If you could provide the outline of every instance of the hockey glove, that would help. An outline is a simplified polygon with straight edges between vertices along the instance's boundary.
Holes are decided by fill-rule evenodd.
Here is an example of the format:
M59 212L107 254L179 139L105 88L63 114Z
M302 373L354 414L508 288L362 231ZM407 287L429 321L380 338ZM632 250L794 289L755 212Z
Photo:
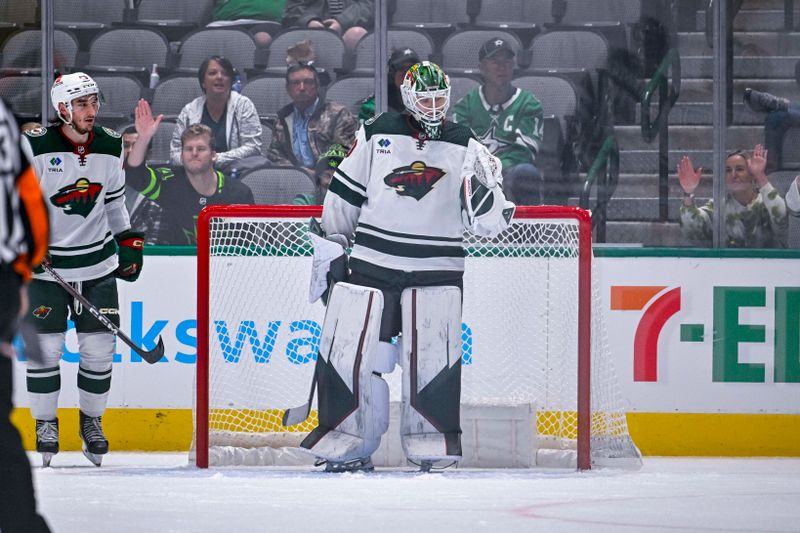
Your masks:
M493 189L499 185L502 185L502 162L497 157L490 153L486 147L474 139L470 139L468 145L461 173L463 178L475 177L483 186L489 189Z
M118 254L119 266L115 272L115 276L125 281L132 282L139 278L143 263L144 233L127 230L115 236L118 247Z
M310 231L309 237L314 247L312 265L311 279L309 291L309 303L313 303L322 297L323 304L327 304L327 297L330 287L337 282L347 280L347 255L342 240L346 245L347 241L342 235L335 235L327 237L322 237Z

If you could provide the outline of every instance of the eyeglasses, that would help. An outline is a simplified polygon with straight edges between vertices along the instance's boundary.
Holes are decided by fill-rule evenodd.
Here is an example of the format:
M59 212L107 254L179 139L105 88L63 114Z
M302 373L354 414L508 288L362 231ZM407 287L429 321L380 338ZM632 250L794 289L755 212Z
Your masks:
M309 87L313 87L317 85L316 79L299 79L295 80L288 80L287 85L294 87L300 87L304 85Z

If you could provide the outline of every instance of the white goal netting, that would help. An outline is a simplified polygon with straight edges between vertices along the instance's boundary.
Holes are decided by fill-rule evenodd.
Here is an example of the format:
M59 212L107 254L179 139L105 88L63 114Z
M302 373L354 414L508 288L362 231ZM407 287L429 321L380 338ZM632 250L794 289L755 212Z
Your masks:
M474 464L531 466L535 464L574 465L578 435L579 269L579 225L566 208L564 218L539 218L536 208L523 208L509 229L493 240L465 235L466 260L462 333L462 425L465 432L465 458L512 453L518 457L508 463L497 457ZM198 249L198 261L206 257L208 272L199 272L200 298L207 298L208 315L198 317L198 336L206 330L208 386L198 386L196 416L198 465L205 454L205 419L208 427L208 447L211 464L235 463L272 464L303 462L304 456L291 450L317 422L315 409L304 424L288 428L280 426L283 410L307 402L324 314L322 303L307 303L312 249L307 233L309 210L265 208L259 215L251 208L244 212L209 217L207 250ZM591 309L591 412L589 441L592 465L604 465L616 461L638 465L638 453L630 438L605 333L599 293L593 286L588 304ZM521 406L532 414L521 427L492 419ZM400 402L400 367L388 378L393 402ZM481 446L481 438L491 438L479 452L469 452L471 446ZM520 442L530 443L531 449L519 453ZM197 359L201 373L206 362L202 353ZM498 440L514 441L512 446L497 445ZM514 435L499 434L512 426Z

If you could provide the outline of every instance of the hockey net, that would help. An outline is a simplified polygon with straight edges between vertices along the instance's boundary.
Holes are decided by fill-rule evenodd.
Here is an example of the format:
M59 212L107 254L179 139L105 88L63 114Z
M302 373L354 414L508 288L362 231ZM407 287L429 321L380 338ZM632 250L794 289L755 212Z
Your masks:
M493 240L465 234L466 257L462 335L462 417L464 464L474 466L639 466L640 456L629 435L622 400L604 328L599 292L592 282L591 221L587 211L568 207L519 207L512 226ZM312 247L307 235L309 218L321 216L320 207L258 206L215 206L204 209L198 224L198 358L195 404L195 435L191 453L198 466L233 464L308 464L309 458L295 448L316 423L316 411L302 424L284 429L280 421L284 410L307 402L324 314L322 302L308 303ZM397 464L398 445L392 445L391 427L379 451L386 464ZM400 399L400 368L389 376L394 419Z

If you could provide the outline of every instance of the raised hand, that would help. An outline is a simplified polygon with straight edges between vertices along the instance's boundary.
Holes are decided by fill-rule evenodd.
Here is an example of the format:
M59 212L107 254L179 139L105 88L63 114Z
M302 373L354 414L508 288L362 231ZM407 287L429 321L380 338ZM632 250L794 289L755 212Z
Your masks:
M160 123L163 118L163 113L154 118L149 103L145 100L140 98L135 111L135 126L138 134L149 141L153 137L157 131Z
M679 182L683 190L688 194L692 194L699 184L702 171L702 166L695 170L692 164L691 159L687 156L683 156L678 165L678 174Z
M765 171L766 168L768 151L761 144L757 144L754 149L752 157L748 161L748 169L759 188L766 184L768 181Z

